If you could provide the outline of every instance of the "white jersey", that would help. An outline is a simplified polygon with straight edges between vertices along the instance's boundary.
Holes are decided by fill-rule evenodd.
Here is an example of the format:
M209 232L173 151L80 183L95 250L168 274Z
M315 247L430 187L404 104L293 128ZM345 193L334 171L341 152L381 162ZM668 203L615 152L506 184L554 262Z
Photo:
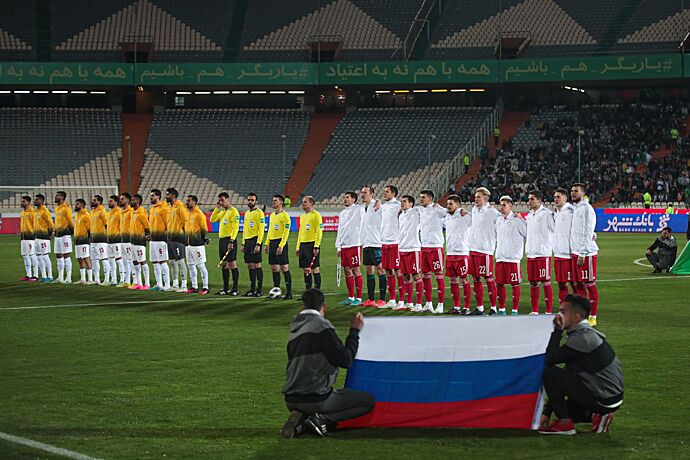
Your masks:
M419 235L421 223L419 208L413 208L402 211L399 216L399 222L401 238L399 244L399 252L412 252L421 250L421 243Z
M420 234L422 247L427 248L443 248L444 243L443 228L443 220L447 213L447 209L437 204L418 207L421 219L421 225Z
M336 248L339 250L343 248L356 247L361 246L362 227L364 222L364 207L358 204L354 204L340 211L339 218L339 222L336 240Z
M589 256L596 255L599 249L595 241L596 214L593 208L587 199L583 199L582 201L574 206L570 236L570 241L572 254L580 256Z
M482 208L472 207L472 225L470 228L470 250L484 254L493 255L496 248L496 227L495 222L501 215L498 210L487 203Z
M506 217L500 216L495 222L495 226L497 235L496 258L496 262L508 262L519 263L523 257L524 249L524 243L527 236L527 222L521 217L511 213Z
M555 224L553 212L542 205L536 210L530 210L526 216L527 228L527 240L525 250L527 258L552 257L553 252L553 243Z
M375 207L377 200L373 200L369 205L362 205L364 209L364 219L362 231L362 246L365 247L380 248L382 245L381 241L382 227L382 213L380 207L377 211Z
M448 213L443 220L446 230L446 250L448 256L455 255L469 255L470 248L469 241L469 232L472 221L472 217L471 213L466 213L463 217L460 212L462 211L458 210L452 214Z
M395 197L389 201L384 201L381 206L382 230L381 240L382 244L399 244L401 235L400 236L400 231L398 215L401 208L401 204Z
M571 248L570 237L574 208L570 203L566 203L560 210L556 209L554 212L554 218L555 222L553 248L554 256L558 258L565 258L569 259L571 256Z

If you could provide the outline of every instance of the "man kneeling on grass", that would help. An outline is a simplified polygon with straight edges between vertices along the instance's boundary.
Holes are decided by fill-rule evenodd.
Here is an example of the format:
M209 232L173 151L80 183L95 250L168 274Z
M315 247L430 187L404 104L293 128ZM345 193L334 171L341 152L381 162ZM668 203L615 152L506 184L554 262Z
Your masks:
M286 383L283 391L287 407L291 412L289 418L282 428L281 435L286 438L297 436L308 430L322 437L339 422L361 416L373 410L375 402L373 396L366 392L345 388L333 391L332 386L336 381L339 367L349 368L353 362L359 345L359 332L364 326L363 316L358 312L353 319L344 345L336 334L334 326L325 318L326 306L323 293L317 289L309 289L302 296L303 309L293 320L291 326L291 335L287 346L288 360L286 371Z
M559 312L554 318L554 329L547 347L545 359L546 367L543 374L543 385L548 397L548 401L544 408L538 433L547 434L576 435L574 423L592 421L591 432L602 433L608 431L614 412L622 405L624 389L622 369L614 351L603 334L591 327L587 320L590 312L589 301L584 297L568 294L559 308ZM567 331L567 338L564 344L560 346L563 330ZM554 411L557 419L550 423L550 417ZM564 368L556 366L562 363L566 364Z

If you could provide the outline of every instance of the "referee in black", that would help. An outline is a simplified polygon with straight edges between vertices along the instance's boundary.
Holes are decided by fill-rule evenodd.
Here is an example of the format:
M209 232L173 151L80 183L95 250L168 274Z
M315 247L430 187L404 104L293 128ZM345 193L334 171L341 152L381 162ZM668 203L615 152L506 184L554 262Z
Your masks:
M316 289L320 289L321 285L320 262L320 248L323 232L323 225L322 216L318 212L314 210L314 198L311 196L305 196L302 201L303 214L300 217L298 238L296 248L296 252L299 262L299 266L304 272L305 290L311 289L313 284Z
M214 210L210 218L210 222L219 222L219 255L220 265L222 269L223 283L223 289L219 291L216 295L223 295L238 296L238 292L239 270L236 263L237 253L237 236L239 229L240 218L238 210L230 204L229 195L227 192L221 192L218 196L218 201ZM229 288L229 279L231 269L232 270L233 286L231 291Z

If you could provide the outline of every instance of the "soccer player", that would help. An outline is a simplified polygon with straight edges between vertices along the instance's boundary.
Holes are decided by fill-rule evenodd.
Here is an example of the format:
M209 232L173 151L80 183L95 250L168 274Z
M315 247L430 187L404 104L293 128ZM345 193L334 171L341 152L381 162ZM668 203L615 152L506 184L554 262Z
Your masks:
M461 199L458 195L450 195L447 199L447 208L448 212L444 219L443 223L446 229L446 275L450 280L450 285L453 302L453 309L448 313L465 315L469 314L471 291L470 284L467 278L469 265L469 230L471 226L472 216L460 207ZM461 309L461 295L459 281L463 286L464 303Z
M517 315L520 303L521 263L524 252L524 245L527 234L527 222L518 214L513 212L513 199L508 196L502 196L499 201L499 209L501 216L495 221L496 233L496 272L497 294L499 305L498 315L506 316L506 302L507 292L506 285L511 285L512 295L512 308L511 315ZM489 314L493 315L497 312L492 308Z
M185 234L187 239L186 256L188 263L191 281L191 287L186 293L198 293L202 295L208 294L208 272L205 265L206 259L205 247L206 241L207 224L205 215L198 207L198 198L193 195L188 195L186 202L188 212L185 227ZM202 289L198 290L197 270L200 272L202 281Z
M493 277L493 256L496 246L496 228L495 223L501 214L489 204L490 194L489 190L484 187L480 187L475 190L475 205L472 209L472 225L470 229L470 266L469 271L473 278L474 292L477 306L471 315L483 315L484 291L481 278L485 279L492 310L496 311L497 290L495 281Z
M149 250L149 260L153 263L154 274L156 281L156 285L150 289L156 291L167 291L171 289L170 284L170 270L168 264L167 230L168 216L170 209L166 201L162 201L162 192L158 189L151 189L149 196L149 200L152 206L150 209L149 221L151 240Z
M22 210L20 214L20 221L21 255L23 259L26 273L25 277L20 278L20 281L38 281L38 260L36 256L35 240L36 238L34 229L35 223L36 211L34 207L30 196L22 196L21 201L21 206Z
M598 247L595 241L596 213L585 197L585 186L580 183L575 183L571 188L571 199L574 206L571 229L572 270L577 294L590 299L590 314L588 320L591 326L597 326L598 296L598 290L596 286L596 274Z
M75 209L76 214L75 218L74 239L77 260L79 265L80 277L78 284L93 284L93 274L90 257L90 239L91 217L89 213L86 209L86 203L84 199L78 198L75 202ZM87 278L87 271L88 273L88 281Z
M337 256L345 273L345 278L349 297L339 303L342 305L358 306L362 304L362 277L360 269L361 261L361 244L362 228L364 221L364 207L357 203L358 196L354 191L344 193L343 202L345 208L339 213L339 224L336 239Z
M260 297L263 295L262 288L263 284L262 257L261 249L265 231L265 217L263 211L257 207L257 196L254 192L247 195L247 204L249 209L244 214L243 240L241 250L244 255L244 260L248 267L250 280L250 290L243 295L246 297Z
M214 210L210 218L210 222L219 222L219 259L221 263L223 282L223 288L215 295L222 295L239 296L238 290L239 272L236 260L237 258L237 235L239 231L240 216L238 210L230 204L228 192L221 192L218 196L218 201ZM229 287L230 269L232 271L233 286L231 291Z
M539 314L540 282L544 290L545 310L547 314L552 313L553 301L553 292L551 284L551 257L553 253L553 244L555 225L553 212L542 205L543 195L539 190L529 191L528 200L528 205L530 209L526 218L527 224L527 237L526 248L528 279L530 283L531 314Z
M554 269L558 286L559 306L568 294L568 282L574 291L574 283L572 275L572 263L571 254L570 237L574 207L568 201L568 192L564 189L560 188L555 191L554 196L555 209L554 214L554 239L553 243L554 257Z
M284 209L284 199L283 195L277 194L273 196L272 205L274 212L270 213L268 236L267 234L268 245L266 245L265 250L268 254L272 272L274 287L280 287L280 272L284 275L286 287L286 293L282 300L287 300L292 299L292 294L291 290L292 284L291 274L289 271L289 254L288 239L290 231L291 222L288 214Z
M57 191L55 197L55 202L57 206L55 210L55 241L54 250L57 259L58 277L54 282L56 283L71 284L72 276L72 263L71 259L72 247L72 236L74 232L74 222L72 210L66 200L67 193L63 191Z
M48 283L53 281L52 264L49 255L51 251L51 236L54 231L54 225L50 212L45 205L45 196L41 194L37 194L34 198L34 203L36 207L36 212L34 224L35 242L35 249L41 273L41 281Z
M312 288L312 281L316 289L321 289L320 258L320 248L323 232L323 222L320 213L314 210L314 198L311 196L305 196L302 201L303 214L300 217L300 222L297 242L296 247L296 255L299 261L299 267L303 269L304 273L305 289L308 290Z
M389 297L388 303L378 308L403 308L405 303L404 294L404 284L402 275L400 269L400 262L399 245L400 239L399 216L401 208L401 203L397 198L398 190L396 186L392 185L387 185L384 189L383 198L383 202L381 206L381 226L382 258L381 265L386 274ZM396 302L396 280L397 280L399 295L399 302Z
M133 211L130 205L132 197L128 192L123 192L119 198L119 206L121 209L121 221L120 225L121 235L121 244L124 272L121 272L119 287L131 287L132 283L133 264L132 259L131 232L131 226Z
M377 307L384 307L386 304L387 279L385 271L382 266L382 219L381 204L379 200L374 200L374 187L367 185L361 189L360 194L364 209L364 220L362 234L363 256L363 261L367 278L367 299L362 306ZM376 276L379 281L379 300L375 300Z
M419 208L414 208L415 200L411 195L403 195L401 199L401 211L399 215L400 239L399 247L400 259L400 265L406 297L406 302L403 307L397 306L393 309L399 310L404 309L410 309L414 312L430 311L435 312L433 308L430 309L421 305L424 289L421 272L421 242L419 236L421 222ZM416 304L411 303L413 302L412 285L414 280L417 294L416 299Z
M147 258L146 253L146 243L150 236L150 228L148 216L146 210L142 205L143 197L139 194L135 194L132 198L132 206L133 212L130 230L130 237L132 249L132 259L134 266L132 286L128 288L132 290L150 290L150 274L148 265L146 262Z
M432 303L432 284L431 277L433 272L436 279L437 287L437 306L436 313L444 313L445 282L443 270L444 264L444 251L443 220L447 213L447 209L433 202L435 194L430 190L423 190L420 194L420 208L421 226L420 233L422 248L422 257L421 270L423 274L423 281L425 296L425 309L431 311L435 310Z
M93 284L101 284L100 279L100 262L102 261L103 265L104 279L102 285L108 285L110 277L110 264L108 260L108 248L106 231L107 225L107 216L103 204L103 197L100 195L94 195L91 200L91 211L90 216L91 220L90 237L90 249L93 278Z
M170 206L170 210L168 214L167 233L167 238L168 254L172 270L172 288L177 292L187 292L187 268L185 264L185 258L186 252L185 248L186 242L185 230L188 214L187 207L178 198L178 193L176 189L171 187L166 190L166 200Z
M109 286L117 286L118 277L117 275L118 269L120 282L124 282L125 272L125 267L122 255L122 237L121 230L122 210L119 205L119 197L116 195L111 195L108 200L108 204L109 210L107 218L107 224L108 260L111 276Z

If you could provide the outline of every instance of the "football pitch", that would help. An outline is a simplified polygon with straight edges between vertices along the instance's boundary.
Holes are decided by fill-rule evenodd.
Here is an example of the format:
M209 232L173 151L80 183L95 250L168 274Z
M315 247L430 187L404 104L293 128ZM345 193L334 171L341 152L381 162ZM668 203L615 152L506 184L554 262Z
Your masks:
M296 233L290 239L294 301L284 301L133 291L111 287L48 285L15 281L24 274L17 237L0 237L0 431L97 458L346 458L582 458L688 458L690 400L687 385L690 380L690 342L688 338L690 277L651 274L651 268L633 263L653 241L654 235L599 235L600 254L598 272L600 295L599 329L605 333L622 361L626 383L625 400L606 435L587 434L588 424L577 427L581 433L573 437L543 437L534 432L510 430L418 429L367 429L336 432L328 440L309 436L284 441L278 433L288 413L282 399L289 320L300 310L298 299L304 286L294 253ZM323 287L329 307L327 315L344 338L354 308L336 305L345 297L345 285L336 287L334 233L324 235L322 261ZM62 458L54 454L0 439L0 458ZM220 270L216 268L217 240L213 234L208 263L211 293L221 286ZM413 314L360 307L365 316ZM241 293L248 289L247 267L241 262ZM523 288L521 314L529 312L529 290ZM271 288L271 272L264 266L264 294ZM685 235L675 235L681 247L685 244ZM466 321L470 318L447 317L447 321ZM79 277L75 261L74 280Z

